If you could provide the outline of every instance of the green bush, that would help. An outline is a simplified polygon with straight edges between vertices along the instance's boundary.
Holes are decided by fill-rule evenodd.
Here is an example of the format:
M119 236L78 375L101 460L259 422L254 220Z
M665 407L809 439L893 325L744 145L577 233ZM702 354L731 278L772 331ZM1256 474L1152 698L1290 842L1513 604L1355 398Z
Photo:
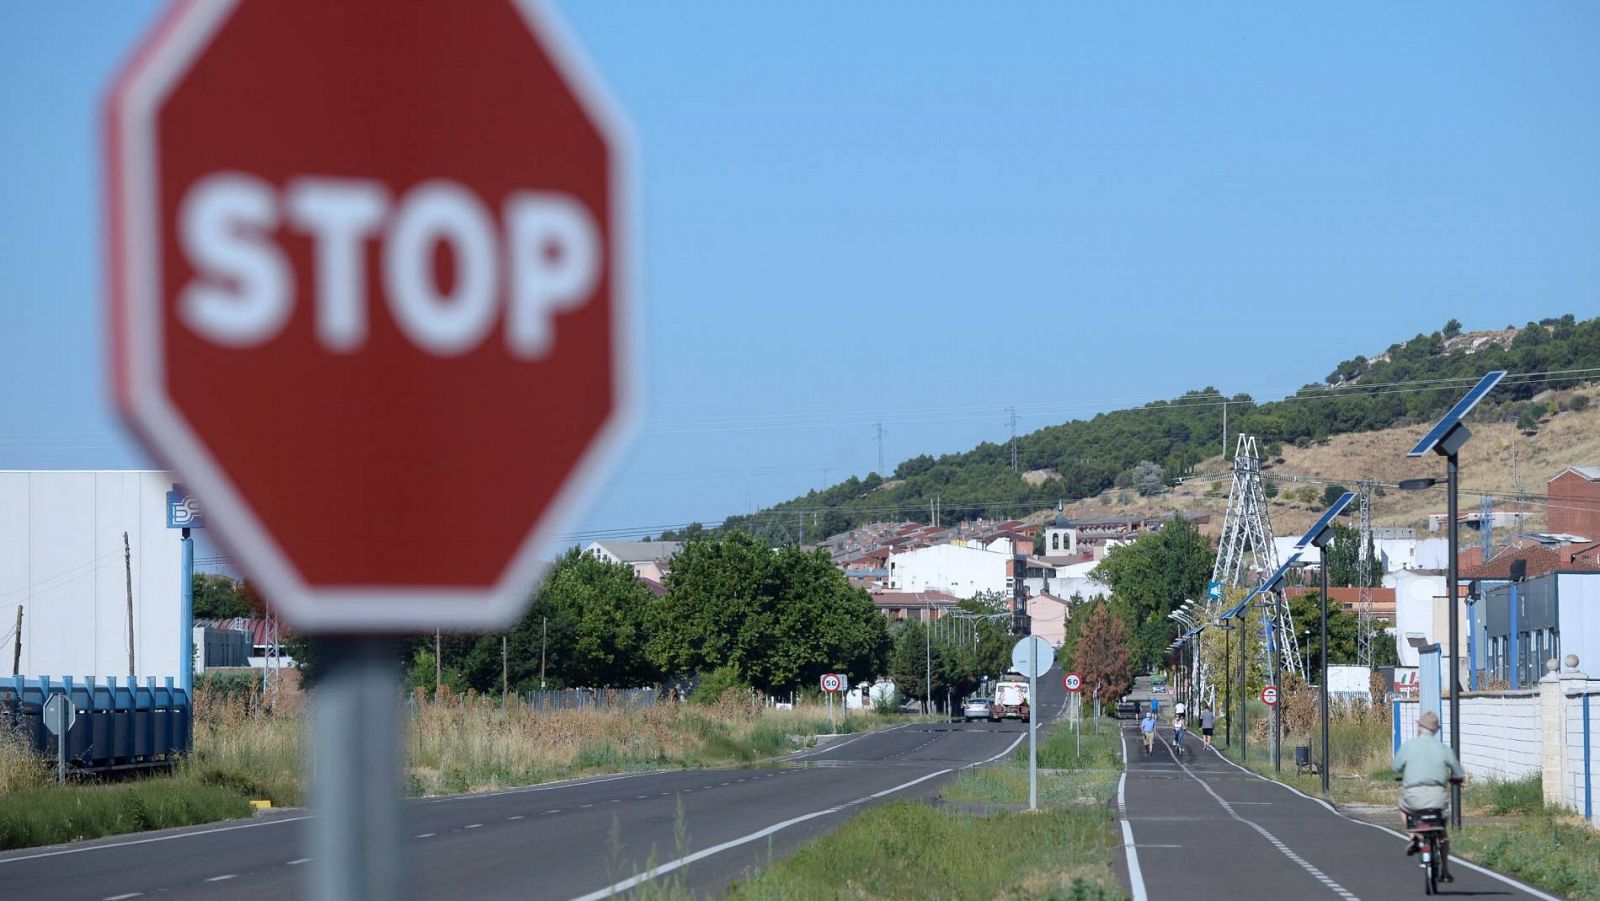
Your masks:
M710 672L702 674L690 697L691 702L710 706L717 703L728 689L746 689L750 687L741 679L736 667L724 666Z
M156 777L122 785L52 787L12 792L0 799L0 849L31 847L153 829L162 829L248 816L252 813L247 797L230 787L188 784L166 777Z

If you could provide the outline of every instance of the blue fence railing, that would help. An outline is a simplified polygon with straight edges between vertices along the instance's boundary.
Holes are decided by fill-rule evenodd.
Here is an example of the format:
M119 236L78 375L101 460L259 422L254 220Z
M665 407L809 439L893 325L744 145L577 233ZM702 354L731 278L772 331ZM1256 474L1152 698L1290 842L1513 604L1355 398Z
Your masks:
M0 712L35 752L52 761L57 757L57 738L43 722L43 707L53 694L66 694L76 708L76 719L64 739L69 769L91 772L170 765L191 748L193 715L191 698L169 676L161 684L152 676L141 682L132 678L85 679L16 676L0 679Z

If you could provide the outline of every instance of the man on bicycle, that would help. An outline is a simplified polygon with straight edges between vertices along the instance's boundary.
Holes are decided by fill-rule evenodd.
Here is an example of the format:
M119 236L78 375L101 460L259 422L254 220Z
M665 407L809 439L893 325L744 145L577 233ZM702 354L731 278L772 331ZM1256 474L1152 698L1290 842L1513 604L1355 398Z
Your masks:
M1146 754L1153 753L1157 724L1155 713L1147 710L1140 726Z
M1408 830L1412 829L1411 816L1425 810L1448 811L1450 797L1448 785L1465 780L1464 770L1449 746L1437 737L1440 726L1438 715L1432 711L1425 711L1419 718L1417 735L1404 743L1394 756L1392 767L1403 786L1398 805ZM1440 854L1440 882L1454 882L1448 867L1448 835L1441 835L1439 844ZM1414 834L1408 855L1416 854L1421 849L1417 838Z

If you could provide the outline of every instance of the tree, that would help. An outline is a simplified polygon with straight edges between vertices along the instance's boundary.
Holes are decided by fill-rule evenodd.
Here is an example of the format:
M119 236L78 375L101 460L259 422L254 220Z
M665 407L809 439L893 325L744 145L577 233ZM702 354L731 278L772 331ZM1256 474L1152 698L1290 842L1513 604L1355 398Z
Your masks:
M1333 524L1333 538L1323 552L1332 586L1360 586L1359 574L1360 534L1358 529L1340 524ZM1375 555L1376 551L1373 541L1368 537L1368 554L1372 564L1369 575L1369 587L1375 587L1381 584L1382 569Z
M1137 464L1132 471L1131 484L1141 495L1147 496L1159 492L1164 486L1164 474L1161 466L1151 461L1145 460Z
M1166 615L1185 600L1202 598L1215 559L1209 542L1192 523L1180 516L1158 531L1142 536L1131 544L1112 549L1094 571L1094 577L1109 586L1133 637L1133 665L1141 670L1157 663L1176 629Z
M1336 484L1330 484L1323 491L1321 497L1322 506L1325 508L1329 507L1345 494L1349 490L1345 486Z
M1462 332L1462 324L1458 319L1452 318L1445 324L1443 331L1444 337L1454 337Z
M193 615L198 618L214 619L249 618L261 616L264 610L259 597L243 583L225 575L212 573L194 573L193 578Z
M917 621L907 621L898 625L893 635L893 646L889 659L889 672L897 690L902 696L930 700L936 699L955 686L951 671L950 648L940 643L930 643L925 625ZM930 661L933 679L930 696L927 679Z
M656 665L670 673L690 674L731 666L751 685L764 690L810 685L832 670L867 678L883 671L889 647L887 624L865 592L851 586L824 551L807 552L793 546L776 550L751 535L734 533L690 541L674 561L665 596L654 600L649 609L647 654Z
M1087 698L1098 699L1107 704L1114 703L1128 693L1133 684L1133 672L1128 651L1128 641L1124 625L1120 619L1111 615L1108 604L1096 603L1089 609L1072 657L1072 667L1083 679L1083 692Z

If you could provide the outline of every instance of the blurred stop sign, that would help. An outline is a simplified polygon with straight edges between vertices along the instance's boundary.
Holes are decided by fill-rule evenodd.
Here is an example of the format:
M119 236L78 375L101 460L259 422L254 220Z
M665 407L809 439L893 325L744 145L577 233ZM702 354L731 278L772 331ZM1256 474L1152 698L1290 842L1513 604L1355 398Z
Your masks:
M210 522L292 623L309 630L378 632L503 625L521 609L546 547L600 477L631 416L623 128L567 38L533 0L397 4L381 0L241 0L175 5L119 79L107 107L114 367L118 405L154 454L177 471L207 507Z

